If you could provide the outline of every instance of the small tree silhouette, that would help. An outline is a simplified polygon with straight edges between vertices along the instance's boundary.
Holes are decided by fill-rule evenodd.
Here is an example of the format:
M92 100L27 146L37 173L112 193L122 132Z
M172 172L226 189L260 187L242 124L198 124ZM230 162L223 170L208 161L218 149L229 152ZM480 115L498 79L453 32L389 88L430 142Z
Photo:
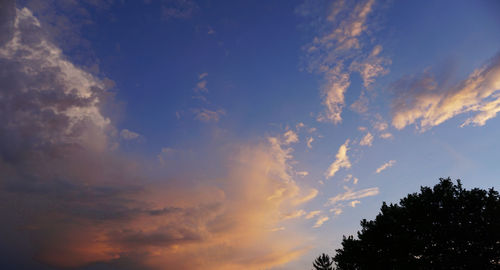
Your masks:
M333 270L332 263L333 265L333 261L329 256L329 255L323 253L323 254L316 258L317 259L313 262L313 266L315 270Z

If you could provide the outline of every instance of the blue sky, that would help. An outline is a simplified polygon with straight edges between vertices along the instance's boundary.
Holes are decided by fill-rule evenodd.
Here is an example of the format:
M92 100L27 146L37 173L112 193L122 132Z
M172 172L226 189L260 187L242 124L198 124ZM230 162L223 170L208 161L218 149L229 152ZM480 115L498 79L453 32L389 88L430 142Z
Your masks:
M374 217L383 201L394 202L423 185L432 186L442 177L461 178L465 187L499 188L500 122L496 116L500 109L500 4L492 0L470 1L320 1L237 1L153 0L124 2L64 1L6 1L2 10L0 49L1 114L4 126L0 131L0 196L10 203L0 209L8 222L0 227L1 235L10 239L0 248L13 254L0 261L1 265L43 269L74 267L85 269L183 269L267 269L306 269L320 252L334 253L344 235L356 234L361 219Z

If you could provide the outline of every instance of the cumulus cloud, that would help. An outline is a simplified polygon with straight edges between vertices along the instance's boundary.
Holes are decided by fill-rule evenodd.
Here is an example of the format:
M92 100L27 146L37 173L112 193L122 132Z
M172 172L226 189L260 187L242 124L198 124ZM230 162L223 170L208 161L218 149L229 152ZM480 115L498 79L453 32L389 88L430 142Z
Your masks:
M362 146L372 146L373 140L373 136L369 131L361 140L359 144Z
M322 88L322 102L326 109L318 118L319 121L328 121L338 125L342 120L341 114L345 105L345 94L351 83L351 75L353 71L360 73L367 88L373 82L375 77L387 73L384 65L388 64L388 60L379 56L382 46L376 46L368 53L363 52L362 38L369 26L368 19L374 8L375 0L366 0L358 3L343 1L336 1L329 9L325 19L321 21L324 25L318 28L324 29L314 38L312 42L304 47L307 54L309 70L324 74L324 84ZM312 7L305 4L299 8L298 13L305 16L312 16L317 17L317 7ZM365 110L361 104L356 104L353 109Z
M186 162L184 172L172 176L169 171L158 168L154 172L137 157L126 156L116 145L117 132L113 123L103 112L110 98L105 80L84 71L70 62L57 47L46 39L42 25L27 8L17 9L12 1L2 8L1 29L8 30L0 32L0 120L0 193L2 222L0 226L1 250L11 250L14 255L7 258L13 265L26 264L32 258L38 262L60 268L69 267L76 268L101 263L113 269L124 264L133 269L162 269L166 266L178 269L266 269L286 263L298 257L306 251L307 240L298 233L279 232L279 237L272 232L273 228L280 228L282 213L296 213L298 204L306 202L316 196L318 190L304 189L294 182L291 151L271 138L267 142L231 144L231 150L199 152L228 170L214 180L194 161ZM159 158L165 158L174 152L171 148L164 148Z
M378 168L376 169L375 173L377 174L388 168L392 167L396 162L395 160L391 160L387 162L382 165Z
M461 126L470 125L483 126L487 120L495 117L500 110L500 54L497 54L482 67L475 70L465 79L453 85L448 86L443 79L427 70L421 74L403 78L396 82L393 87L396 95L392 105L393 109L392 125L398 129L402 129L408 125L415 124L418 130L424 131L440 124L449 119L461 114L475 114L467 118Z
M325 174L326 179L333 177L339 169L344 168L350 168L351 164L349 159L347 155L347 151L349 150L348 146L349 144L349 140L350 139L346 140L344 144L341 145L336 155L336 159L329 167Z
M355 200L379 194L379 189L376 187L372 188L362 189L361 190L355 191L349 189L345 192L337 195L328 199L327 205L334 205L340 202L345 201Z

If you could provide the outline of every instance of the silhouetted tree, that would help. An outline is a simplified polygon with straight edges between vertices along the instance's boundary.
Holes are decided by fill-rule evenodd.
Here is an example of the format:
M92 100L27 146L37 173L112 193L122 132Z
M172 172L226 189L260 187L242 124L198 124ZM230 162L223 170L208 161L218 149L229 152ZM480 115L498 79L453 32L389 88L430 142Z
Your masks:
M379 213L374 220L369 221L365 219L361 221L362 230L358 232L356 240L353 236L343 237L342 248L338 249L334 259L337 269L341 270L388 269L500 269L500 200L498 192L491 189L487 190L477 189L467 190L463 188L459 179L456 185L449 179L440 179L440 183L431 188L427 187L421 187L420 193L409 194L398 203L388 205L384 202Z
M313 266L315 270L333 270L333 262L329 255L323 253L322 255L318 256L314 262L313 261Z

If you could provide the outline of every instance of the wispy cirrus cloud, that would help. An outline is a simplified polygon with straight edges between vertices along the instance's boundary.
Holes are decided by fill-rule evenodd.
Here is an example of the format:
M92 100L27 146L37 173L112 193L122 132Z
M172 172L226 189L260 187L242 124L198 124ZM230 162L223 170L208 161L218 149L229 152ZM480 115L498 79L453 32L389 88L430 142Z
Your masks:
M308 70L324 74L324 83L322 90L323 104L327 109L317 117L319 121L327 121L338 125L342 120L342 112L345 105L345 94L351 84L351 72L358 72L363 78L364 86L368 88L374 81L375 77L387 74L386 67L391 61L380 56L383 47L379 44L367 52L363 40L370 25L369 20L370 15L374 9L375 0L367 0L355 3L347 1L336 1L327 9L328 13L323 20L320 20L321 30L311 43L304 47L308 60ZM311 7L305 4L298 9L298 13L307 16L318 13L317 7ZM365 99L364 102L359 102L351 108L355 110L365 112L367 103Z
M225 110L221 109L214 110L210 110L205 108L200 108L202 109L194 109L193 111L195 115L195 119L205 123L212 122L218 122L222 116L226 114Z
M325 176L327 179L333 177L337 172L339 170L342 168L350 168L351 164L349 158L347 154L349 143L349 139L344 142L345 143L340 146L338 151L336 155L336 159L329 167L325 173Z
M329 217L327 216L320 216L316 221L314 225L313 224L313 228L318 228L322 226L325 222L329 220Z
M379 194L379 188L375 187L373 188L362 189L360 190L354 191L349 189L345 192L337 195L328 199L327 205L334 205L340 202L344 201L348 201L355 200L367 197L374 196Z
M483 66L475 70L465 79L451 86L446 85L444 80L428 71L416 75L404 77L393 85L396 95L392 105L393 106L392 125L399 130L409 125L415 124L420 131L425 131L446 121L458 115L467 113L474 114L466 119L461 126L471 125L480 126L485 125L486 121L495 117L500 110L500 54L497 54Z
M377 174L388 168L393 167L391 166L395 165L396 161L395 160L391 160L387 162L382 165L378 168L376 169L375 173Z

